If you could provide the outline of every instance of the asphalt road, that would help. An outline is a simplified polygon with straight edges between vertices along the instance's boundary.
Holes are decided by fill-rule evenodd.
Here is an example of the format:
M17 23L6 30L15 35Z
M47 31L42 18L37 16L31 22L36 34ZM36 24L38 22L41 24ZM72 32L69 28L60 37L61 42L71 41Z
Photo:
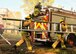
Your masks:
M0 40L0 54L76 54L76 47L70 48L72 47L69 47L65 49L61 49L60 46L60 45L55 49L54 50L51 46L52 43L51 43L44 45L40 43L34 43L33 48L33 49L35 52L34 53L28 52L26 48L27 48L25 43L21 45L21 46L17 48L17 50L14 49L13 46L20 38L21 37L18 33L18 35L13 34L9 34L5 33L7 34L3 34L4 37L10 41L12 45L7 44L1 37Z
M10 40L10 42L13 44L11 46L7 44L4 40L1 39L0 42L0 54L76 54L76 47L71 48L69 47L65 49L58 48L54 49L47 45L39 44L41 43L37 44L39 43L34 43L34 44L33 48L35 52L34 53L28 52L26 48L26 44L22 44L21 46L17 48L17 52L13 47L13 45L18 41L14 40Z

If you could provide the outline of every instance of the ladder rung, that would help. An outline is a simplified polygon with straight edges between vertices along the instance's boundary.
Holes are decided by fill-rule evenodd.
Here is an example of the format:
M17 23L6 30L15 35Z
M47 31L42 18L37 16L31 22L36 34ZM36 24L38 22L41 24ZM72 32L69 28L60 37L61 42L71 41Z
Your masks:
M73 32L73 25L71 25L71 32Z

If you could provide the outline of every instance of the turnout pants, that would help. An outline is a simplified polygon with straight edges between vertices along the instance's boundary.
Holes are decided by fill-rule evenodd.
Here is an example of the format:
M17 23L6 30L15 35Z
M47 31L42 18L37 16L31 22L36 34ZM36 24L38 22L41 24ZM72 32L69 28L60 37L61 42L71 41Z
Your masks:
M25 42L27 47L27 50L31 51L32 50L32 46L31 42L30 37L26 35L28 32L22 32L21 35L22 33L22 37L16 44L16 46L20 46L21 44Z

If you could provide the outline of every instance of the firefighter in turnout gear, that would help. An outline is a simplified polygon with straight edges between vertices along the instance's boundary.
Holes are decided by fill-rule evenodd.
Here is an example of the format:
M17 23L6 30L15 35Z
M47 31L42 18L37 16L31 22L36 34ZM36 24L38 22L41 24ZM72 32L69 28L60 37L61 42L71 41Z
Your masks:
M31 38L30 40L29 36L27 36L27 34L31 34L31 31L24 31L24 30L21 32L22 36L21 40L17 42L14 46L15 49L17 49L17 47L21 45L21 44L25 42L27 47L28 51L32 51L33 50L31 42ZM34 13L30 14L29 15L29 16L25 18L26 20L22 22L22 29L26 29L31 23L32 19L34 19L35 16L36 18L39 14L41 9L41 3L40 2L35 6L34 11Z
M30 34L30 31L25 31L25 30L21 31L21 34L22 36L21 39L14 45L15 51L19 45L20 46L21 44L25 42L27 47L27 49L28 51L32 51L33 49L32 49L32 44L31 43L30 37L29 37L30 35L29 34ZM31 22L31 18L30 17L27 17L25 18L26 20L22 22L22 29L27 29ZM29 35L29 36L28 35Z
M36 6L35 4L34 13L33 15L36 17L39 16L41 10L41 6L42 8L40 1Z
M61 32L57 32L57 36L58 38L52 45L53 48L57 48L56 47L60 41L61 43L61 48L66 48L66 47L64 43L64 36L63 38L64 33L62 32L65 32L67 30L67 26L64 20L62 20L64 19L60 20L60 24L57 25L57 31L63 31Z
M38 17L39 16L45 15L45 14L42 10L41 12L42 6L40 2L39 1L37 5L35 5L34 9L34 13L32 13L31 17L34 18Z

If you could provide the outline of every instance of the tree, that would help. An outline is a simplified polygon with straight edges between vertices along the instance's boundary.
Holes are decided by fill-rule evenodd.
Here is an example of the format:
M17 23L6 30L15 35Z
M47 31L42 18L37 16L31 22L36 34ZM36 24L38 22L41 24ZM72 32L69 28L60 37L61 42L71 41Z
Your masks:
M52 5L53 2L54 4L54 0L22 0L24 4L20 7L24 9L24 13L27 14L31 13L32 12L33 12L35 5L39 2L41 2L42 6ZM31 12L31 10L32 10L32 11Z

